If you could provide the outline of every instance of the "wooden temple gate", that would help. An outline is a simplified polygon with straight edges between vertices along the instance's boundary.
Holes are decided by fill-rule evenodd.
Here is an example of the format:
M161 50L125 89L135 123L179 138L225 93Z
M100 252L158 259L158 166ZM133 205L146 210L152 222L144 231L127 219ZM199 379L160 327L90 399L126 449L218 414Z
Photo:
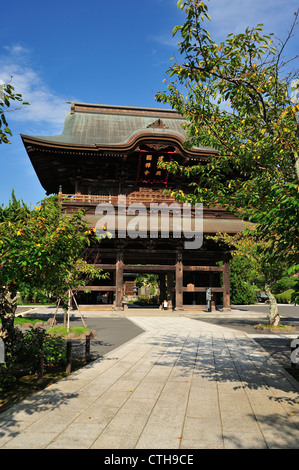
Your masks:
M183 284L183 272L207 272L211 273L218 272L223 272L223 287L211 287L212 294L220 292L223 296L223 310L230 310L229 268L228 262L223 267L209 266L183 266L182 261L177 261L176 266L158 265L125 265L122 260L122 256L120 255L115 265L107 265L103 264L95 266L105 271L115 271L115 285L93 286L83 286L79 289L83 291L87 289L96 292L105 292L110 291L115 293L115 299L113 307L116 310L123 310L123 294L124 272L145 273L162 273L166 274L166 279L164 292L167 293L163 296L167 301L168 305L168 309L184 310L183 296L184 292L193 293L200 292L206 294L207 288L211 286L201 287L197 287L193 284L185 286ZM205 304L196 305L196 308L206 308ZM188 305L188 308L193 307L193 305ZM163 276L162 278L162 286L163 284Z
M84 209L89 226L94 228L97 222L96 209L100 203L116 205L120 195L126 198L126 205L137 203L143 204L147 211L152 203L170 204L176 201L166 193L164 189L180 189L186 193L190 182L178 174L171 174L159 166L161 162L175 160L181 165L207 164L211 155L218 155L214 149L199 147L186 148L184 144L186 136L182 126L185 120L173 110L148 108L122 107L71 102L71 110L67 113L63 133L59 136L41 137L21 135L24 145L38 177L47 194L57 193L65 213L71 213L79 209ZM110 280L97 285L82 286L81 293L88 288L91 293L107 294L107 305L116 310L123 309L123 287L126 273L155 273L159 275L162 295L167 297L169 308L180 310L187 308L206 308L205 293L207 288L211 288L214 306L220 303L224 309L230 309L229 276L229 248L212 242L208 236L218 232L235 233L243 230L243 222L218 206L203 209L203 244L197 249L184 249L184 238L173 237L174 229L166 239L161 233L158 238L141 237L134 240L127 236L121 239L116 236L91 247L87 256L87 261L110 273Z

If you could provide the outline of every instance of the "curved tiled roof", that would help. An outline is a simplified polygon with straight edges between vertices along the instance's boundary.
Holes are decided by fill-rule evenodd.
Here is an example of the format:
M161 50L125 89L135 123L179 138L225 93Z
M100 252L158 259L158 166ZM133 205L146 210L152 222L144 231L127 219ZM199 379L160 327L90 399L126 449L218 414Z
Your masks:
M112 115L88 113L76 113L72 114L68 112L65 119L64 128L62 134L58 136L46 137L45 139L52 141L80 145L95 145L100 144L111 145L122 144L129 140L132 135L137 132L144 132L148 133L153 132L152 128L147 127L154 123L153 118L147 117L120 115ZM183 139L187 138L181 126L181 121L166 119L162 121L170 132L177 134ZM166 129L158 129L156 128L154 132L165 133Z
M105 105L71 102L71 110L66 113L63 131L60 135L43 137L38 137L38 140L68 145L97 146L118 146L127 143L136 136L141 134L150 136L152 134L164 136L172 136L182 142L186 139L186 133L182 126L185 120L173 110L158 108L146 108ZM202 147L196 147L200 150L213 150Z

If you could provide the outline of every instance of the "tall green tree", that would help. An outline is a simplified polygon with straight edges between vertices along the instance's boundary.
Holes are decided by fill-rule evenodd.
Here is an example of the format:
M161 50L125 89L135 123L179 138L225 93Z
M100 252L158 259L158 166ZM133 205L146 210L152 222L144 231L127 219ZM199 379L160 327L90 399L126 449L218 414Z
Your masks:
M299 104L291 100L298 86L298 71L292 74L287 71L291 64L284 59L284 54L297 22L298 11L285 41L279 41L274 45L274 34L264 34L262 25L246 29L242 34L229 34L221 43L216 43L205 26L210 19L206 2L197 0L179 0L178 5L185 15L185 24L174 27L173 34L181 37L178 44L179 58L173 61L167 72L169 80L166 90L157 93L156 100L167 103L186 119L185 128L188 136L186 146L205 146L216 151L210 155L208 163L189 166L182 166L175 162L166 165L171 172L179 172L190 178L190 190L185 196L174 190L178 199L193 203L201 202L206 206L219 204L245 220L258 224L261 239L267 238L271 243L266 248L276 253L277 259L288 258L288 265L299 269L299 199L298 118Z
M266 240L261 242L258 232L249 226L244 232L233 235L219 233L214 237L210 237L216 241L220 241L228 246L232 249L232 257L234 262L235 260L241 269L244 260L256 266L256 276L255 281L264 285L265 291L269 299L269 324L277 327L280 323L280 315L276 299L273 293L277 283L282 278L285 271L288 266L286 262L277 263L275 251L269 249L270 242ZM247 296L251 289L248 287ZM233 267L236 275L236 266ZM240 273L240 281L242 278L242 273ZM239 287L244 288L241 283Z
M81 211L71 215L64 214L58 201L57 197L46 198L31 211L27 205L16 199L13 192L10 204L0 210L0 317L2 324L1 334L6 345L6 353L14 340L14 321L19 293L30 287L38 287L52 293L55 297L67 300L68 291L82 284L82 276L101 277L101 271L96 269L91 274L91 269L81 258L82 254L90 242L91 231L88 226Z

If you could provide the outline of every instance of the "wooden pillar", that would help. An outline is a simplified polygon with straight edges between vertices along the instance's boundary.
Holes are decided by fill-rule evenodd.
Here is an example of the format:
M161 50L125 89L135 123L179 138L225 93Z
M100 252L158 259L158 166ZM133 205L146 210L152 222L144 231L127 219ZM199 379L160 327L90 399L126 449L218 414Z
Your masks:
M176 285L175 289L176 295L176 305L175 310L184 310L183 305L183 268L182 255L178 253L177 257L176 268Z
M224 259L223 280L223 311L229 311L231 310L230 305L230 288L229 267L229 258L227 254Z
M114 310L123 310L123 303L122 305L123 297L123 256L122 252L118 252L117 255L116 266L115 287L116 285L115 297L115 301Z
M214 274L211 270L209 273L209 287L211 287L212 288L214 284ZM214 309L215 311L216 307L216 296L215 292L214 295L212 292L212 297L211 304L212 310Z
M160 288L159 301L160 305L163 304L164 300L166 300L166 288L165 277L165 273L161 273L160 275L159 273L159 290Z
M173 296L174 278L174 273L170 271L171 272L167 272L167 295L168 309L172 310L173 306Z

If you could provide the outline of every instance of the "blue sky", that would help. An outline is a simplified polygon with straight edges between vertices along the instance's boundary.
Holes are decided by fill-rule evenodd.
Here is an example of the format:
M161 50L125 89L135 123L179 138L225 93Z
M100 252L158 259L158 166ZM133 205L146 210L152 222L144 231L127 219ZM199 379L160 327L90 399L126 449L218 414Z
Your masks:
M13 132L12 145L0 145L0 204L7 204L13 187L17 196L29 204L34 204L46 196L37 178L21 141L20 134L45 136L61 134L65 113L69 109L68 100L105 104L159 107L154 98L157 91L163 88L162 82L172 57L177 55L177 38L172 37L173 26L184 23L185 14L176 8L177 0L50 0L26 0L16 0L6 9L7 15L1 24L0 39L0 83L6 82L13 75L12 85L31 105L20 110L6 113L9 125ZM298 6L298 0L209 0L208 7L212 22L206 26L217 43L224 39L229 32L237 33L262 22L266 33L272 32L281 39L285 38ZM298 54L298 26L287 51L290 57Z

